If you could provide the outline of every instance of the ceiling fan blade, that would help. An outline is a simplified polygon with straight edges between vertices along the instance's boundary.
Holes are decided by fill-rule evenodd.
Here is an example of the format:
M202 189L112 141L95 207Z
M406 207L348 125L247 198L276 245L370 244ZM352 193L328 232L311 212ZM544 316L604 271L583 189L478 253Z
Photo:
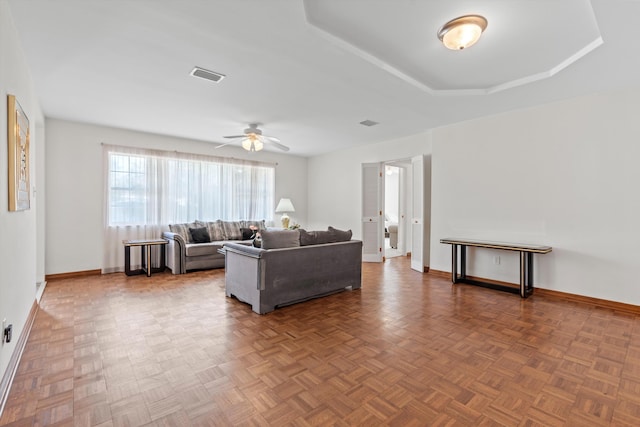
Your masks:
M278 142L272 140L266 139L268 140L264 141L286 152L290 150L289 147L286 146Z
M275 137L262 135L261 137L266 139L272 142L276 142L277 144L281 140Z
M218 145L215 147L214 148L214 149L218 149L228 145L231 145L235 143L235 141L230 141L232 142L225 143Z
M243 134L243 135L226 136L223 137L225 138L242 138L247 136Z

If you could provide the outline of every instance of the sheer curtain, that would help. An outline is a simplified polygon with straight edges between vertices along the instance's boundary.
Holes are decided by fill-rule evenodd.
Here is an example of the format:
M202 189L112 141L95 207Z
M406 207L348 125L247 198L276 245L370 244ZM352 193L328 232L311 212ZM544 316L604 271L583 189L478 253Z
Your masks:
M123 240L138 239L158 239L170 224L196 221L252 219L271 221L275 204L275 165L271 164L227 158L111 145L103 145L104 209L104 247L102 273L124 271L124 253ZM140 264L139 250L131 250L131 268L138 268Z

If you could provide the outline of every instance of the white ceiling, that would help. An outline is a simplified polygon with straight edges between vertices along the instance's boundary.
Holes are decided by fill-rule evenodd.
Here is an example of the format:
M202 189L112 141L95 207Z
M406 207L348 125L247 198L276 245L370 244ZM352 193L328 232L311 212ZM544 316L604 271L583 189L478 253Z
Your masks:
M277 136L295 155L308 156L413 135L438 126L591 93L640 85L640 24L640 0L472 0L468 1L406 0L8 0L45 116L207 141L215 145L226 142L223 136L240 134L249 123L258 122L266 135ZM479 43L465 51L448 51L435 36L442 23L458 16L471 13L484 15L490 23ZM227 75L218 85L189 75L195 65ZM366 118L380 123L372 128L358 124Z

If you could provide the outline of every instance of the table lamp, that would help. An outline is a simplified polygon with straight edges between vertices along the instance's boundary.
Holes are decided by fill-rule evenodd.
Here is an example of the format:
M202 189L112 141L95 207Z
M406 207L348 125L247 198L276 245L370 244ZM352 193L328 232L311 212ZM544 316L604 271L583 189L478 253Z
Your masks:
M286 198L281 198L276 208L276 213L282 213L281 222L282 220L282 227L288 230L290 217L289 219L288 213L295 212L294 207L290 199Z

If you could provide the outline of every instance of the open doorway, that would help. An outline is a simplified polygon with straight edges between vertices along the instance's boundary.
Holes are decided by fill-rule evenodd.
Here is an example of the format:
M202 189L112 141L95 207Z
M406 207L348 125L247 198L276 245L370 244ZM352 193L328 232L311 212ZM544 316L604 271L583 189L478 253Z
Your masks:
M401 214L400 204L402 188L401 187L401 168L392 164L385 164L385 171L384 210L385 239L384 250L384 254L385 258L407 255L399 249L399 240L404 240L399 233Z
M385 215L385 183L387 175L386 166L396 166L399 171L399 186L398 195L399 203L397 219L398 223L397 248L401 255L411 256L411 269L422 272L429 271L430 245L431 166L430 155L419 155L407 160L400 160L362 164L362 222L363 262L382 262L388 256L385 254L386 244L385 230L390 228ZM394 219L389 214L389 223ZM388 241L391 247L391 234Z
M410 226L407 213L411 212L412 176L412 164L410 159L405 160L397 160L384 162L384 183L385 189L383 195L383 204L385 224L384 257L389 258L400 256L406 256L410 254L411 240Z

